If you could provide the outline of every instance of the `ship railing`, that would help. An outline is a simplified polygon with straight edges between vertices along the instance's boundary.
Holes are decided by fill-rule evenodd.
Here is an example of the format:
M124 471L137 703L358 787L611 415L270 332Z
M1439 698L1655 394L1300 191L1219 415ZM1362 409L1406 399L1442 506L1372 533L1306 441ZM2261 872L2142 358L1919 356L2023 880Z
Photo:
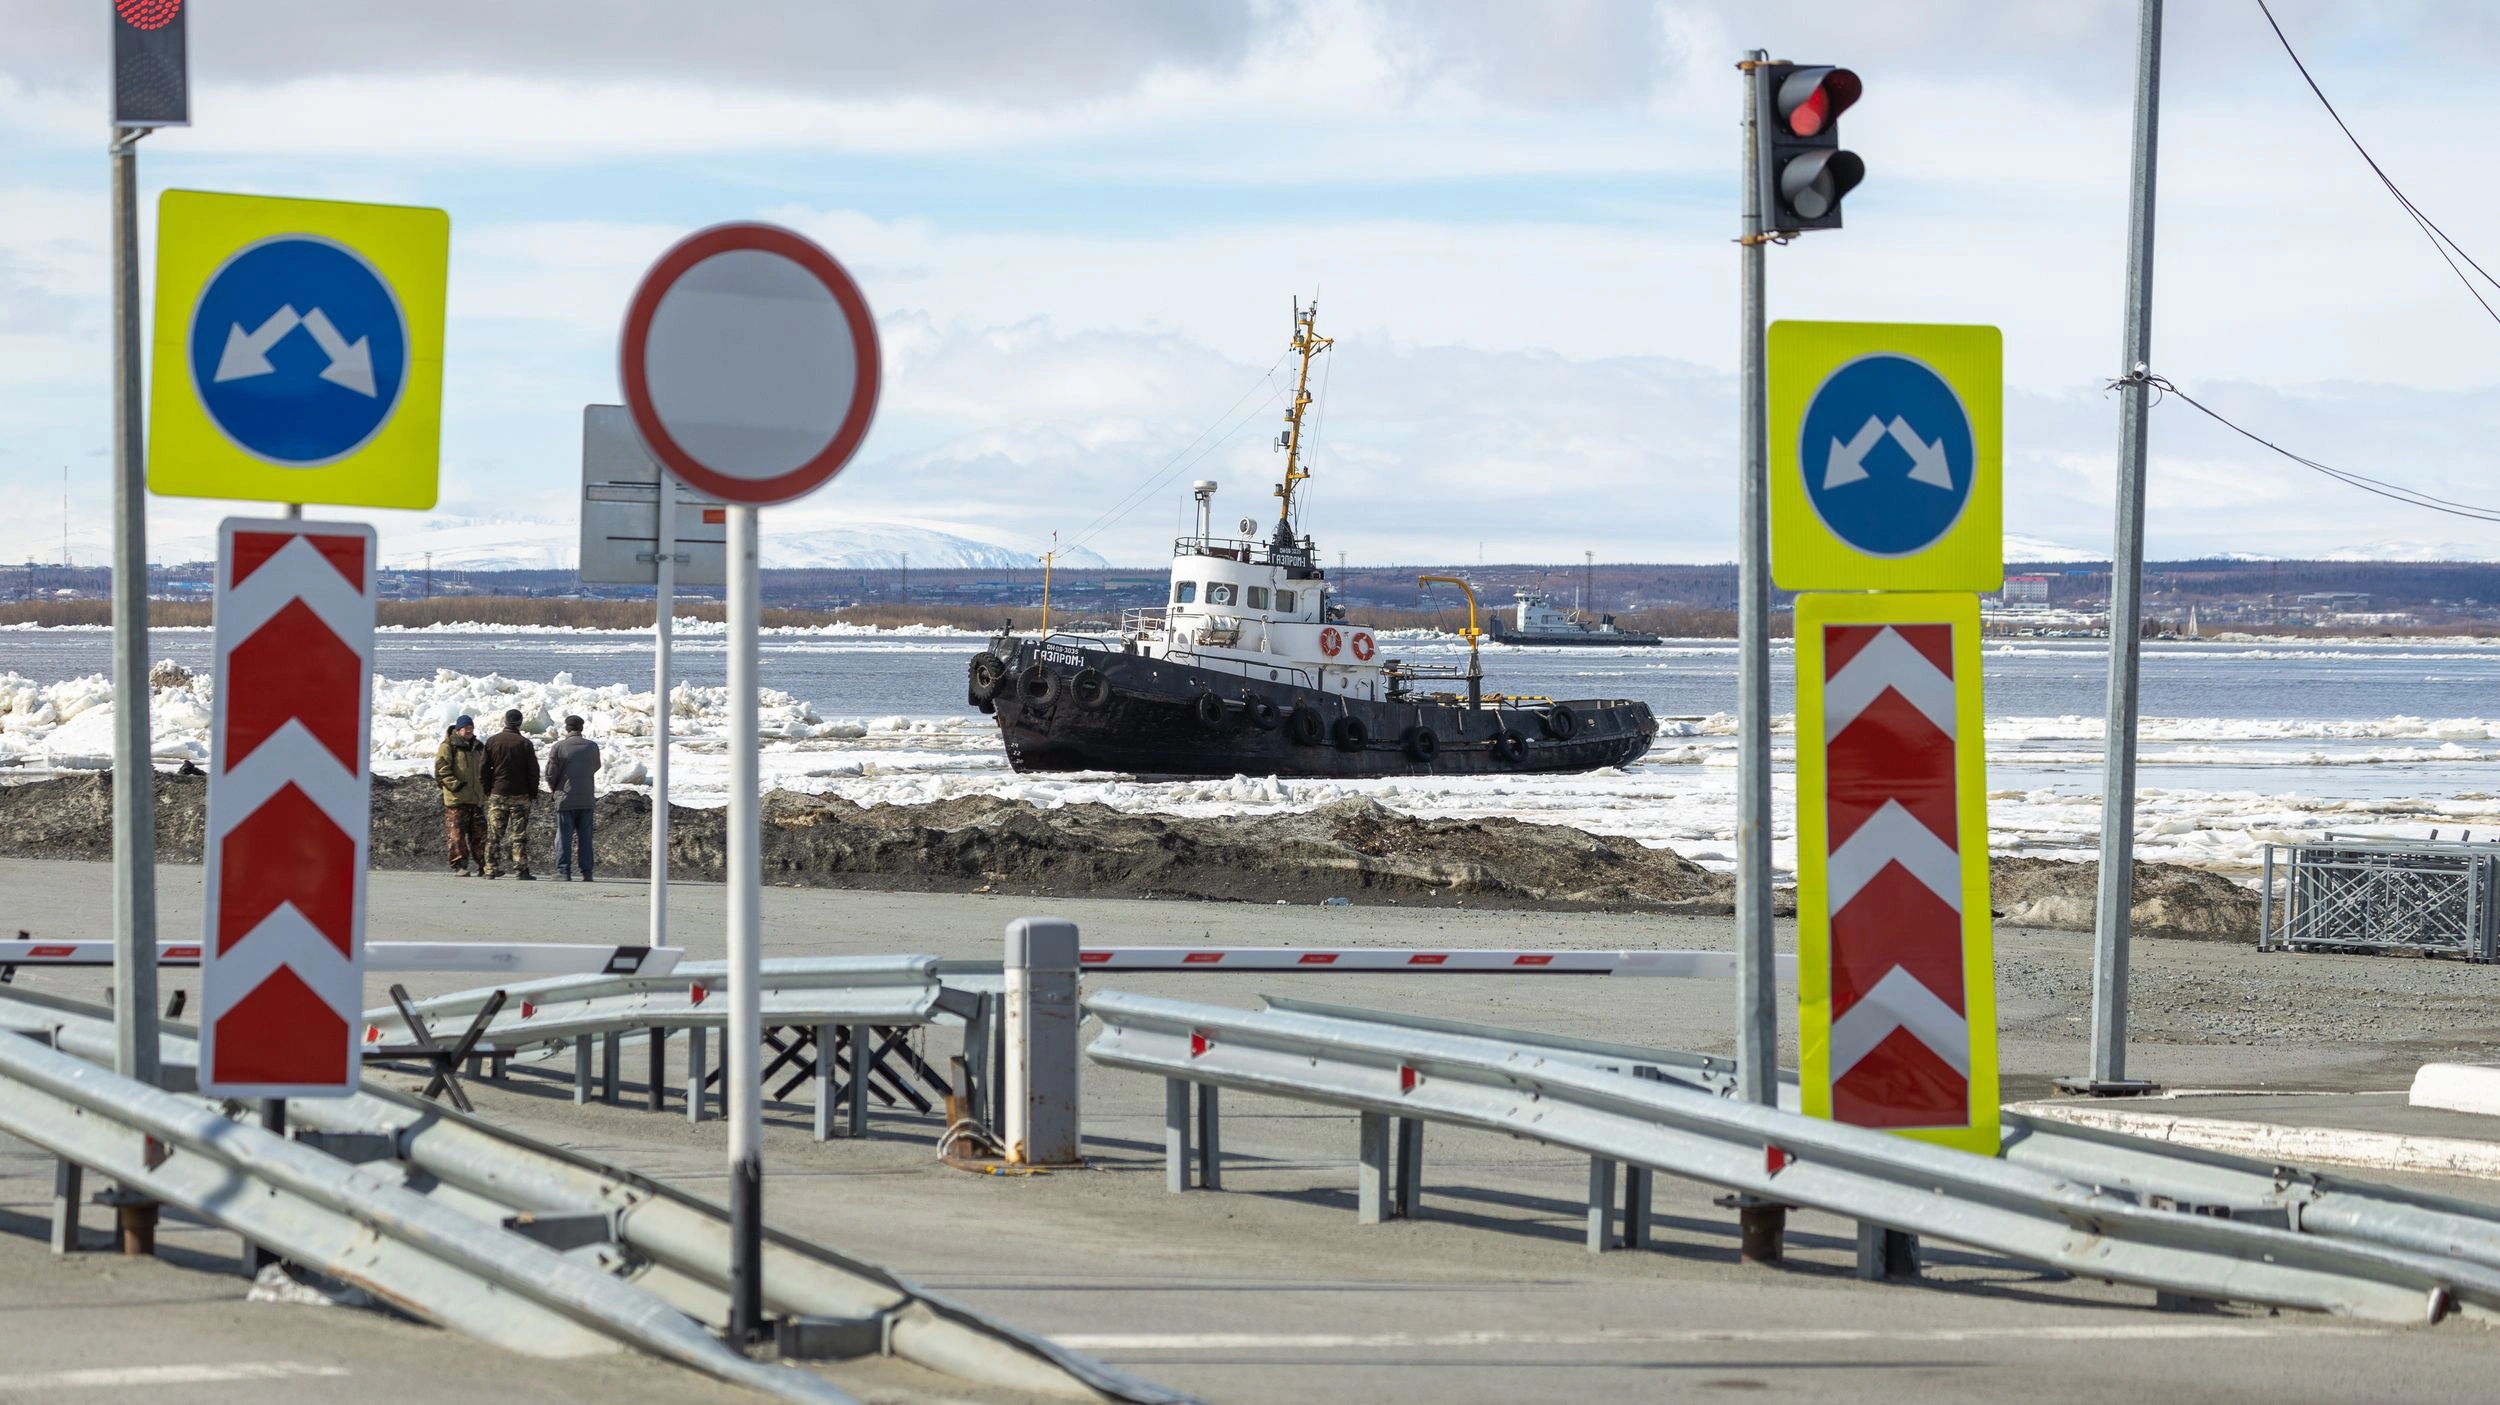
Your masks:
M1165 634L1168 626L1168 610L1161 607L1124 609L1121 614L1121 630L1124 635L1135 637Z

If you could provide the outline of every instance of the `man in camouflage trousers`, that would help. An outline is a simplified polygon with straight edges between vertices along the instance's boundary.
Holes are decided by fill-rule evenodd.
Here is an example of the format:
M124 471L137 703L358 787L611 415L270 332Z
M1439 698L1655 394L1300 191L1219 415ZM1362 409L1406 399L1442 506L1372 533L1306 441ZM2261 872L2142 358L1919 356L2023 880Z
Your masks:
M486 854L483 809L487 796L483 775L484 746L476 740L473 719L463 714L448 730L435 759L433 774L441 791L449 869L454 876L472 876L481 870Z
M508 857L517 881L535 881L527 860L528 827L532 803L540 789L540 768L535 748L521 729L524 715L517 708L504 713L504 729L486 743L483 772L486 784L488 834L484 877L499 878L498 861Z

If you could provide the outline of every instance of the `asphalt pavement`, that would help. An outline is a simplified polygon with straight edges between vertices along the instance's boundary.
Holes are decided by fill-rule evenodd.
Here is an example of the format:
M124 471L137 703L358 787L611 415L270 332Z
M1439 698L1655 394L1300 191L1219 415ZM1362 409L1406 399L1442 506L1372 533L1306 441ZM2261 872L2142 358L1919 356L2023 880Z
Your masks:
M1706 1187L1658 1178L1656 1248L1599 1255L1583 1248L1585 1159L1500 1136L1435 1128L1426 1137L1424 1218L1368 1228L1354 1223L1355 1119L1302 1104L1226 1095L1226 1191L1168 1195L1162 1185L1159 1081L1087 1067L1083 1094L1089 1170L1013 1179L963 1174L935 1161L936 1119L880 1112L865 1142L813 1143L803 1103L768 1108L766 1218L1210 1401L1513 1402L1742 1396L1830 1401L2168 1401L2485 1400L2500 1341L2472 1322L2409 1330L2242 1310L2153 1312L2149 1291L2076 1280L1935 1244L1917 1285L1867 1285L1852 1277L1853 1225L1813 1213L1793 1216L1788 1265L1769 1270L1736 1263L1734 1219ZM74 1388L17 1379L105 1365L211 1371L244 1359L293 1361L306 1373L277 1382L168 1378L149 1387L150 1400L349 1398L347 1383L439 1369L444 1399L491 1379L527 1380L531 1399L709 1399L716 1388L672 1367L595 1362L526 1362L369 1313L240 1303L241 1280L209 1272L231 1237L170 1264L48 1263L36 1235L50 1179L21 1154L0 1163L0 1307L34 1352L0 1368L0 1392ZM1728 945L1727 920L914 895L771 888L765 897L767 955L918 952L994 958L1007 920L1043 911L1075 918L1091 943L1636 947ZM1734 991L1722 983L1662 980L1368 976L1244 978L1189 974L1118 979L1117 987L1249 1006L1261 990L1656 1045L1725 1051ZM634 941L647 895L640 882L525 886L375 874L370 938ZM572 1101L566 1058L478 1090L481 1111L542 1137L716 1197L726 1181L720 1124ZM100 866L0 860L1 922L62 938L108 931L109 897ZM2010 1082L2044 1083L2081 1061L2080 1040L2055 1037L2072 1012L2036 995L2004 1047ZM2396 1056L2370 1045L2287 1050L2268 1067L2319 1088L2383 1081ZM2156 1077L2246 1088L2247 1047L2161 1043ZM2259 959L2207 943L2145 942L2136 953L2139 984ZM681 888L672 937L699 959L721 951L721 890ZM2004 933L2004 962L2058 969L2089 951L2073 934ZM198 870L163 871L164 930L196 928ZM2407 1182L2500 1203L2500 1182L2415 1176ZM43 976L44 988L96 994L102 973ZM2324 968L2261 965L2332 985ZM944 1398L903 1382L886 1399ZM464 984L453 976L410 985L423 994ZM940 1031L928 1050L941 1063L954 1041Z

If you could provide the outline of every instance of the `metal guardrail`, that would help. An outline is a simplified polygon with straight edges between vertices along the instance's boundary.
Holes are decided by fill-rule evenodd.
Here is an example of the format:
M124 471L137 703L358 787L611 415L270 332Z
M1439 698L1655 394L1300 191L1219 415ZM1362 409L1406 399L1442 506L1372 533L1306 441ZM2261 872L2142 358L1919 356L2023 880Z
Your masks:
M1674 1061L1653 1050L1650 1078L1604 1065L1621 1050L1540 1046L1513 1031L1466 1032L1324 1007L1237 1009L1102 991L1085 1002L1104 1028L1088 1052L1099 1063L1165 1077L1177 1163L1185 1146L1186 1085L1225 1087L1349 1108L1362 1114L1366 1218L1386 1198L1388 1123L1447 1122L1575 1149L1592 1156L1592 1189L1619 1162L2093 1277L2146 1285L2166 1294L2297 1307L2390 1322L2433 1321L2455 1309L2500 1316L2500 1237L2490 1213L2374 1187L2355 1190L2315 1177L2273 1225L2241 1214L2260 1175L2292 1185L2300 1174L2125 1145L2130 1139L2022 1124L2005 1159L1994 1160L1722 1097L1667 1074ZM2175 1166L2192 1164L2212 1195L2204 1200L2132 1187L2134 1179L2188 1188ZM1413 1204L1412 1154L1401 1154L1398 1201ZM1212 1184L1212 1148L1201 1149L1201 1174ZM1201 1130L1212 1132L1211 1108L1201 1103Z
M379 1163L377 1169L352 1173L391 1187L462 1229L517 1242L533 1273L548 1253L576 1277L582 1273L642 1301L654 1330L709 1344L748 1372L735 1378L796 1400L848 1400L816 1377L739 1357L696 1324L725 1322L729 1303L729 1221L720 1205L407 1094L368 1085L353 1098L290 1101L289 1117L302 1143L275 1136L246 1121L228 1121L195 1097L157 1093L194 1110L224 1138L256 1139L317 1160ZM1043 1395L1147 1405L1185 1405L1189 1398L1130 1376L820 1245L768 1228L763 1259L766 1308L779 1317L841 1328L853 1354L889 1354L957 1379ZM0 989L0 1028L46 1037L67 1054L108 1061L113 1055L113 1026L107 1009L30 992ZM502 1299L472 1278L452 1276L415 1301L380 1292L422 1316L530 1352L529 1326L499 1315ZM358 1274L370 1249L354 1245L343 1266L213 1212L259 1198L234 1194L236 1178L256 1175L255 1163L229 1174L209 1219L341 1279L369 1286ZM177 1082L192 1075L197 1047L179 1027L169 1027L162 1046L165 1069ZM0 1082L0 1128L18 1133L6 1083ZM633 1329L606 1335L640 1349L667 1354ZM46 1052L29 1040L0 1039L0 1044ZM120 1170L71 1156L118 1180Z
M2500 960L2500 846L2457 842L2329 840L2264 846L2260 949L2418 952L2482 961Z
M664 1028L713 1027L725 1023L726 1002L711 1002L726 991L727 964L716 961L681 963L664 976L568 976L465 991L412 1002L412 1008L431 1025L454 1024L472 1019L501 990L507 1000L484 1030L484 1040L504 1049L560 1044L585 1035ZM961 1002L948 1002L934 956L873 956L782 959L762 962L762 1022L768 1026L865 1025L889 1026L927 1023L943 1010L964 1014ZM366 1043L398 1042L413 1036L396 1007L381 1007L366 1012Z

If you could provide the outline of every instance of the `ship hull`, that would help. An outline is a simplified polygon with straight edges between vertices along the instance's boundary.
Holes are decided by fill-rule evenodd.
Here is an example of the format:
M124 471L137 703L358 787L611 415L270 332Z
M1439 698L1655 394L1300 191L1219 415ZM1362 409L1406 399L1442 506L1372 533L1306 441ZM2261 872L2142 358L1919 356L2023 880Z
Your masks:
M1479 709L1460 701L1360 699L1094 646L1001 639L987 651L1003 662L1003 683L985 698L977 685L967 700L995 714L1012 768L1020 772L1104 771L1177 778L1259 775L1344 779L1451 774L1562 774L1625 765L1647 753L1658 726L1648 706L1637 701L1597 699L1531 706L1486 701ZM1082 701L1078 675L1083 670L1100 680Z
M1664 639L1659 636L1631 633L1606 634L1595 631L1582 631L1569 634L1519 633L1497 627L1488 634L1489 642L1526 647L1646 647L1662 645Z

